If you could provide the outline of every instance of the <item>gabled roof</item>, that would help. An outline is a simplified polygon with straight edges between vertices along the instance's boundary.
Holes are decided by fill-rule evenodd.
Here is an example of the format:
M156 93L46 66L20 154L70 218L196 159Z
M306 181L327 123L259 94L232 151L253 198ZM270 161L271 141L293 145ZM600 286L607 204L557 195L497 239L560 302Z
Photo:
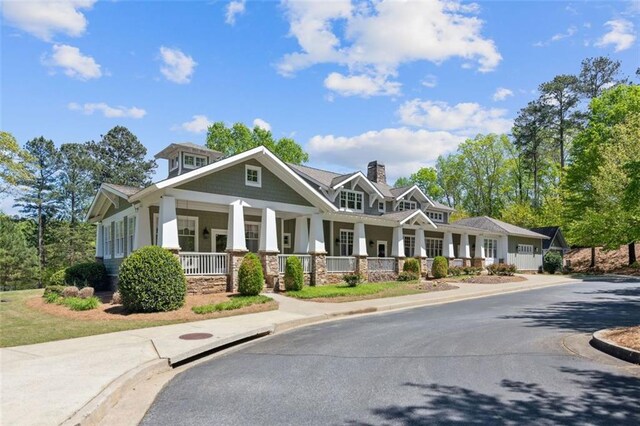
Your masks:
M212 158L219 158L223 156L221 152L214 150L208 148L202 145L197 144L190 142L180 142L176 143L172 143L161 151L155 155L155 158L167 158L173 152L180 149L202 154Z
M318 184L322 185L325 189L331 187L333 179L340 176L345 176L338 173L336 173L307 166L300 165L289 163L286 164L299 174Z
M454 212L456 210L446 205L441 203L434 200L432 200L435 208L439 210Z
M127 200L134 194L142 190L142 188L107 183L103 183L94 197L90 206L85 216L85 220L90 222L96 218L102 216L107 212L110 205L118 207L120 198Z
M550 239L543 242L543 249L548 249L555 239L559 242L561 248L570 248L566 241L561 231L560 227L556 226L552 226L550 227L544 227L530 228L531 231L547 236Z
M470 227L497 233L522 236L526 237L547 239L549 237L511 224L486 216L480 216L478 217L464 218L452 223L454 225L459 225L470 226Z
M119 195L125 198L138 192L144 188L130 186L120 185L108 183L104 183L103 186L106 189L111 189L116 192L120 193Z
M418 209L414 209L412 210L407 210L398 212L386 213L381 216L381 217L389 219L396 220L402 225L410 222L419 221L423 223L431 225L435 230L437 227L426 215L422 210Z

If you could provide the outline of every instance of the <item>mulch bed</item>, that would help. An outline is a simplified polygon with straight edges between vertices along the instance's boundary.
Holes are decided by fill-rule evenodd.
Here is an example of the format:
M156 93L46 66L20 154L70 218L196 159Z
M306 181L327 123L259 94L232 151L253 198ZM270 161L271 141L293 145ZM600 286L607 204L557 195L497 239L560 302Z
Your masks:
M635 326L633 327L628 327L616 329L609 332L604 335L607 339L611 340L617 344L640 352L640 326Z
M278 304L274 301L263 304L252 305L239 309L228 311L215 312L207 314L196 314L190 309L195 306L224 302L230 300L231 293L224 293L205 295L188 295L184 306L177 310L168 312L146 313L127 313L123 306L118 304L111 304L111 293L96 293L103 303L98 308L86 311L73 311L64 306L45 303L43 297L34 297L26 301L27 306L55 316L81 320L105 321L170 320L180 320L191 321L223 317L242 314L262 312L277 309Z
M466 283L481 284L497 284L508 283L528 281L525 277L517 276L507 276L485 275L481 275L462 279L462 282Z

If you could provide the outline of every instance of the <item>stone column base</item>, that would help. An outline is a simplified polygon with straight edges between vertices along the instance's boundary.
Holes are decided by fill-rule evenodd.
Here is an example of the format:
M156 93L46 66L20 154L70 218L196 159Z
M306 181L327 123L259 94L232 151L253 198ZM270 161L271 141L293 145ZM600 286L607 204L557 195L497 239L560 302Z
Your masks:
M484 268L484 259L482 258L474 258L470 260L472 265L474 267Z
M327 266L326 257L326 253L312 253L312 270L310 280L310 284L314 286L319 285L324 285L326 282Z
M397 261L397 272L399 273L403 271L404 263L406 258L404 257L396 257Z
M468 267L471 266L471 259L469 258L465 258L461 259L463 260L463 265L464 267Z
M428 275L427 258L425 257L417 257L418 260L420 264L420 275L423 277L427 277Z
M355 273L363 276L365 280L368 280L368 264L367 257L365 256L356 256L356 268Z
M228 251L228 277L227 291L232 292L237 291L238 283L238 274L239 268L243 258L247 253L249 251Z
M278 252L264 251L260 251L259 253L263 269L266 285L269 288L274 288L278 280L279 272L278 256Z

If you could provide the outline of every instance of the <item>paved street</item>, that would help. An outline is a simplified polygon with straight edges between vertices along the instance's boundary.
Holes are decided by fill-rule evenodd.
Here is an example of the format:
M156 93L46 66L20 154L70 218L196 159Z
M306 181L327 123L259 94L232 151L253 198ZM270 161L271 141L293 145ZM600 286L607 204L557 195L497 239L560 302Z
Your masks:
M417 424L424 423L477 424L640 424L640 378L631 375L627 364L620 362L601 363L573 355L562 346L564 337L616 325L640 324L640 281L618 279L614 282L595 281L326 323L274 336L190 369L175 378L160 394L142 422L147 425L204 424L228 425L289 424Z

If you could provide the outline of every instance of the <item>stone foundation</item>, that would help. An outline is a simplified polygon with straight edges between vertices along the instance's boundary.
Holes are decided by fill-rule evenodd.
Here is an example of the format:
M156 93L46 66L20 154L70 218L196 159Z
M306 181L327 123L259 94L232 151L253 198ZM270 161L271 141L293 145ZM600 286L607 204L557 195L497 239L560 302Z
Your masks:
M472 259L471 260L471 265L474 267L484 268L484 259L482 258L474 258Z
M238 282L238 274L239 268L244 256L247 254L247 251L229 251L228 270L228 274L229 278L227 284L227 291L231 292L235 292L237 290Z
M260 252L260 256L263 269L266 285L269 288L274 288L278 279L279 271L278 256L278 252Z
M463 267L467 267L471 266L471 259L469 258L464 258L462 259L463 261Z
M326 273L324 281L324 284L338 284L344 282L343 278L345 274L346 273L341 273L336 272L332 273Z
M355 272L356 274L360 274L367 278L368 275L368 264L367 257L365 256L356 256L356 268Z
M393 271L370 271L367 278L368 282L377 282L396 281L398 277L398 273Z
M403 271L404 263L406 258L404 257L398 257L396 258L397 262L397 268L396 272L399 273Z
M327 271L326 254L316 253L312 255L312 265L311 281L310 279L311 285L321 285L325 284L326 280Z
M419 260L420 266L420 273L422 277L427 277L428 275L427 257L418 257L417 259Z
M187 276L187 293L191 295L206 294L222 293L226 292L228 283L228 275L214 275L212 276Z

